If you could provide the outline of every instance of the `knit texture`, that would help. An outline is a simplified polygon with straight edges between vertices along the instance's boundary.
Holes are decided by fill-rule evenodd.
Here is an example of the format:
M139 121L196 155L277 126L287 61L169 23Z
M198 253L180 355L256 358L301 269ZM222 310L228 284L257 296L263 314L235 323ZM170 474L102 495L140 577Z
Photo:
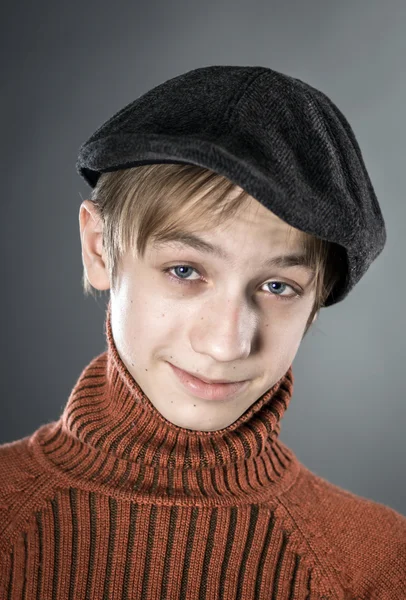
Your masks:
M291 367L280 381L256 401L235 423L222 430L210 432L193 431L173 425L158 412L139 387L120 358L112 338L109 308L105 322L107 350L93 359L82 371L59 420L42 426L29 437L0 446L0 600L176 600L362 600L404 600L406 596L406 518L389 507L352 494L311 473L279 438L280 422L293 394L293 376Z

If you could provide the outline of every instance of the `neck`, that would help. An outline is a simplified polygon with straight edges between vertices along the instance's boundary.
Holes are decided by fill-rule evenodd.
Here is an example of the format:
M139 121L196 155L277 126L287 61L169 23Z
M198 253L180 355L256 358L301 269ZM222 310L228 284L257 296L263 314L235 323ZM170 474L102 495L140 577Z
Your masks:
M278 495L292 485L298 473L299 464L294 454L279 439L280 421L288 405L293 392L293 377L292 368L271 388L258 398L240 418L228 427L217 431L194 431L174 425L160 414L139 386L120 358L112 334L109 304L106 314L105 327L107 350L96 357L85 367L71 393L60 419L41 428L35 436L34 444L41 459L70 485L80 485L148 503L220 505L259 501Z

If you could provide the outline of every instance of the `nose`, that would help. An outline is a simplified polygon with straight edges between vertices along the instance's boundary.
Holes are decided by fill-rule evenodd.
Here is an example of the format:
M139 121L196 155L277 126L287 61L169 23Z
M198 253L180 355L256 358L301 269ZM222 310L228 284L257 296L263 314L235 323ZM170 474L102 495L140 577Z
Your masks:
M255 312L251 309L246 301L226 299L220 300L206 304L203 311L199 311L190 330L190 342L193 349L196 353L210 355L215 362L230 362L245 359L254 351L258 329L258 318Z

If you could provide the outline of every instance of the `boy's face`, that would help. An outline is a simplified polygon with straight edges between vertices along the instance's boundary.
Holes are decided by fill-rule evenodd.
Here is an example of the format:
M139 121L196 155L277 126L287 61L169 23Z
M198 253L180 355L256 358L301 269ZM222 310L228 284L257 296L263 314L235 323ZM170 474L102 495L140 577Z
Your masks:
M299 239L293 233L288 241L285 236L290 227L253 198L250 207L227 223L213 229L193 228L193 233L207 242L220 246L228 258L223 258L172 242L160 247L148 246L143 259L133 258L130 251L123 257L115 292L110 292L112 332L117 349L126 367L155 407L167 420L178 426L193 430L212 431L224 428L236 421L250 406L285 374L297 353L315 298L314 288L309 283L313 275L303 267L271 267L264 264L271 258L300 251ZM85 200L80 208L80 224L83 259L90 283L97 289L110 289L110 283L101 242L102 229L92 202ZM190 373L198 374L206 379L249 380L243 389L225 398L199 397L180 381L171 364ZM294 288L305 291L301 298L282 299L294 295ZM166 274L163 269L180 265Z

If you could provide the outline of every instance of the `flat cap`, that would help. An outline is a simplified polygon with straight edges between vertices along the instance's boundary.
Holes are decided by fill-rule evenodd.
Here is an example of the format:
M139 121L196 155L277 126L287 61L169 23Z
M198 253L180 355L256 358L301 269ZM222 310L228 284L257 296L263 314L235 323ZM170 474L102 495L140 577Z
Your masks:
M125 106L98 128L80 147L76 167L78 172L93 189L101 173L152 163L175 163L199 165L225 176L243 189L292 227L339 245L343 254L346 272L325 302L326 307L343 300L383 249L386 241L385 223L355 135L348 121L336 106L325 94L301 80L262 66L229 66L216 65L198 68L172 78L153 88Z

